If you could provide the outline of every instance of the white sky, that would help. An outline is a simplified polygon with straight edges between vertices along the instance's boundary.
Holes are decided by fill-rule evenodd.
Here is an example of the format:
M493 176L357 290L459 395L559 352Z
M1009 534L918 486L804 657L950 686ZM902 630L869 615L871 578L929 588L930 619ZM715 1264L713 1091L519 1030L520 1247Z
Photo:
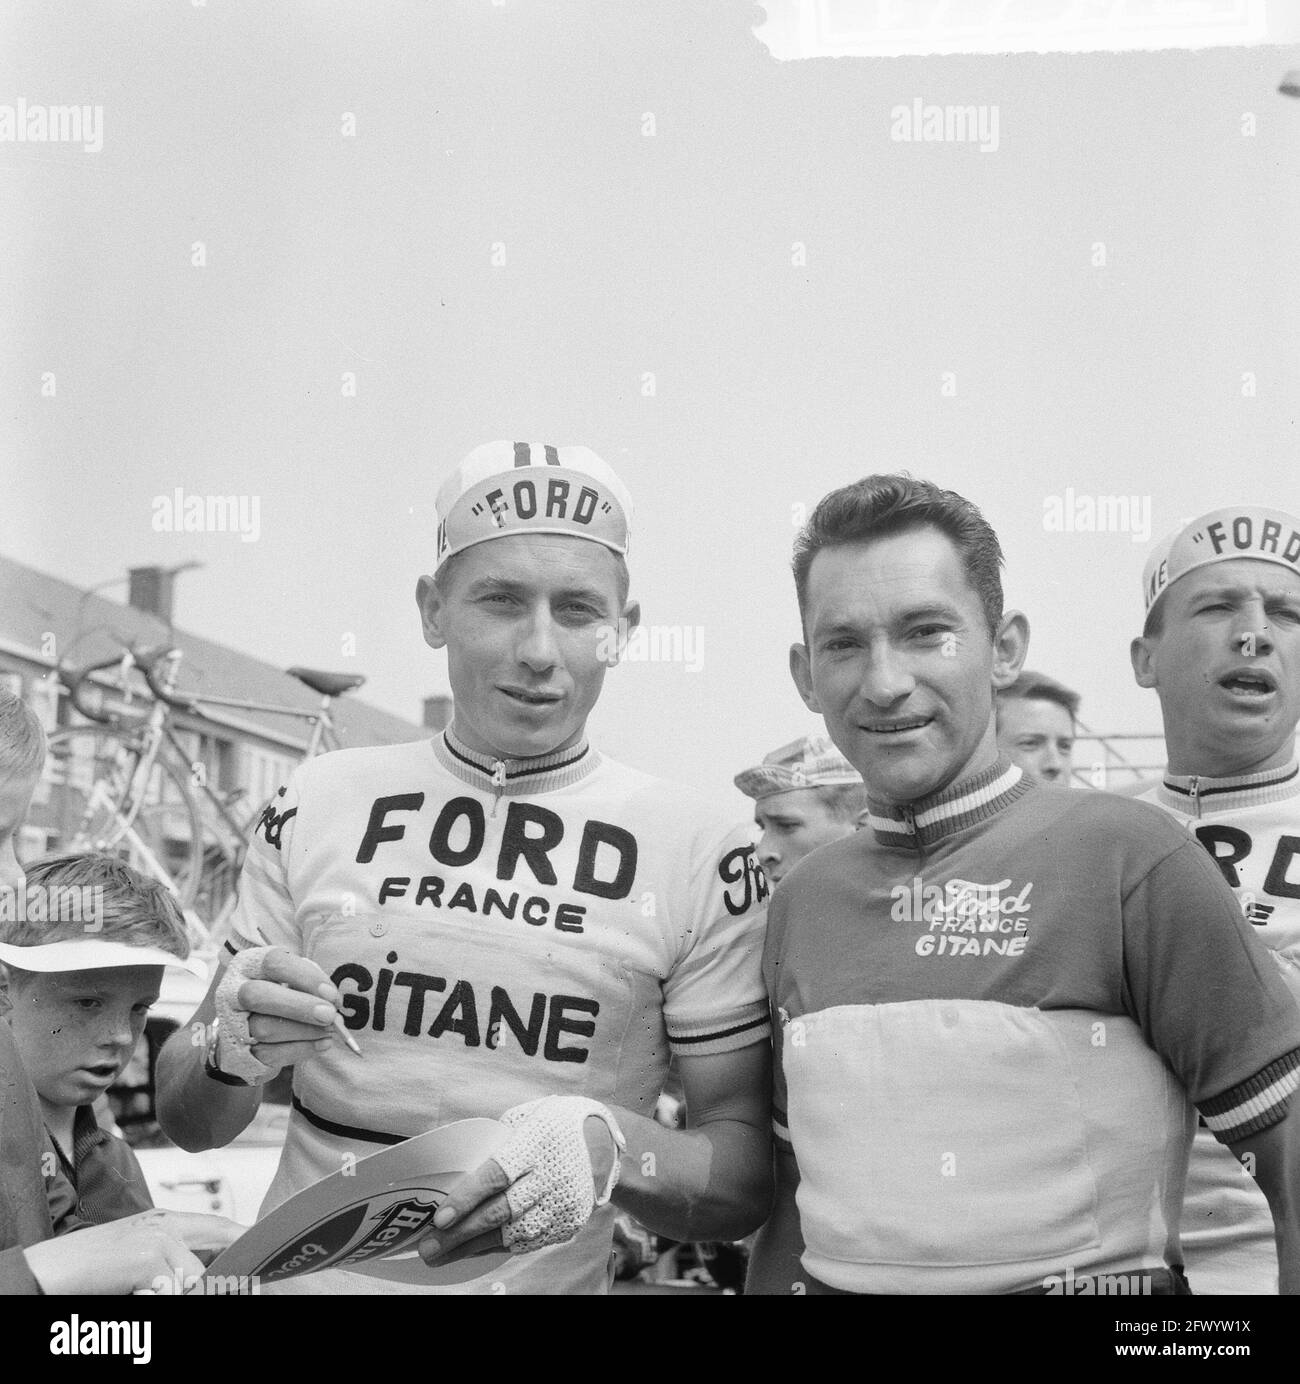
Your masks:
M1156 699L1133 686L1126 645L1140 623L1143 545L1128 535L1045 532L1044 498L1075 493L1150 497L1153 541L1184 517L1240 499L1297 508L1296 420L1300 396L1300 103L1275 91L1297 48L1091 56L773 60L752 36L753 5L470 2L429 4L211 2L8 6L0 55L0 103L103 104L104 150L0 143L0 446L6 459L0 552L85 585L146 563L205 562L179 578L177 623L272 661L364 671L369 701L416 719L422 694L445 689L445 662L420 641L412 590L433 546L432 499L442 473L477 442L497 438L589 444L620 470L638 503L631 567L648 623L702 628L704 667L635 663L613 673L591 729L613 756L744 804L731 775L815 723L797 699L784 665L798 624L788 563L796 511L867 471L906 468L962 492L985 508L1007 551L1007 603L1027 610L1034 632L1029 663L1080 689L1087 722L1110 730L1158 728ZM260 497L261 537L154 533L152 500L175 489ZM891 140L892 107L924 102L998 107L999 148ZM357 398L341 398L342 372L357 373ZM340 137L343 112L356 113L356 138ZM202 240L208 267L191 266L191 243Z

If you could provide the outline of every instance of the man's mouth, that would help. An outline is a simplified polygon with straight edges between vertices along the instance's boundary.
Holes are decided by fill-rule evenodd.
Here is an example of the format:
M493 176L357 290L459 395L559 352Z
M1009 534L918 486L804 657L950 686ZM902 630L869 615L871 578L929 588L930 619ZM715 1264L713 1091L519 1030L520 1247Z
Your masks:
M524 705L535 706L544 706L554 704L561 700L562 693L554 692L534 691L527 689L515 687L502 686L498 689L512 699Z
M1270 671L1259 668L1239 668L1231 671L1219 679L1219 685L1236 697L1248 700L1265 698L1277 690L1277 679Z
M115 1062L110 1062L89 1066L85 1066L81 1070L98 1080L110 1082L116 1078L121 1066Z
M922 728L930 724L933 718L927 717L912 717L862 723L859 728L869 733L879 735L889 735L902 733Z

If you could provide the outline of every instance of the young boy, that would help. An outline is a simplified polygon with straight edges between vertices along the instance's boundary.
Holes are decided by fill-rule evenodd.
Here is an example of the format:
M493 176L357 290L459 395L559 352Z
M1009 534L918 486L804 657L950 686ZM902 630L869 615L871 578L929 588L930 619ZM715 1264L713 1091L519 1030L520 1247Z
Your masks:
M239 1236L240 1226L218 1217L149 1210L97 1227L84 1227L73 1210L74 1190L56 1166L51 1170L42 1113L7 1021L0 1016L0 1295L46 1293L124 1293L199 1276L203 1263ZM43 764L45 744L40 722L20 699L0 689L0 905L11 918L27 905L26 879L12 845L26 813Z
M26 869L25 909L0 909L0 975L13 1007L9 1020L21 1060L38 1094L45 1124L63 1172L77 1192L77 1217L91 1225L116 1220L153 1206L145 1179L130 1147L98 1124L91 1106L117 1079L134 1052L168 963L199 969L188 961L189 943L181 913L165 887L111 856L83 855L48 859Z

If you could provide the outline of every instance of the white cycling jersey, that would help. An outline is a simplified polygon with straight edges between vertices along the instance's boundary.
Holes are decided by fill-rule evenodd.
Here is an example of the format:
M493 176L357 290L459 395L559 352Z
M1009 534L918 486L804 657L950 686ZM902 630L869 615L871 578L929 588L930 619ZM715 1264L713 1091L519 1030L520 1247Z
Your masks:
M346 1025L362 1049L360 1058L340 1042L296 1070L288 1139L262 1214L340 1166L344 1154L360 1157L439 1125L474 1116L498 1117L510 1107L547 1094L581 1095L650 1115L659 1095L670 1054L718 1054L767 1040L769 1022L760 968L766 889L746 828L720 817L695 794L604 758L585 742L537 760L497 762L469 750L449 731L430 742L336 752L305 763L262 816L242 877L233 946L279 945L316 962L342 991ZM614 1212L607 1206L568 1244L522 1256L489 1277L453 1290L576 1293L605 1290ZM280 1291L427 1292L349 1272L327 1271L282 1284Z

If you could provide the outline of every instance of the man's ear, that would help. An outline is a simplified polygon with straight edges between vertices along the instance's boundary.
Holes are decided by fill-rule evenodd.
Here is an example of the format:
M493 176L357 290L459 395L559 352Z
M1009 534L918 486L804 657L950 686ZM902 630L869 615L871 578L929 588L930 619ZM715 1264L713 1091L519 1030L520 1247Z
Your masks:
M1029 640L1029 624L1024 614L1015 610L1004 613L994 638L994 655L992 673L992 685L999 690L1012 684L1018 677L1027 655Z
M1155 668L1155 641L1144 636L1137 636L1130 643L1130 658L1136 682L1140 687L1151 689L1158 688L1158 680Z
M421 617L424 641L431 647L437 649L445 647L447 641L443 628L446 612L446 601L434 578L423 574L417 581L416 598Z
M796 643L791 646L789 653L789 670L800 696L808 708L815 713L821 714L821 708L813 689L809 654L805 644Z

